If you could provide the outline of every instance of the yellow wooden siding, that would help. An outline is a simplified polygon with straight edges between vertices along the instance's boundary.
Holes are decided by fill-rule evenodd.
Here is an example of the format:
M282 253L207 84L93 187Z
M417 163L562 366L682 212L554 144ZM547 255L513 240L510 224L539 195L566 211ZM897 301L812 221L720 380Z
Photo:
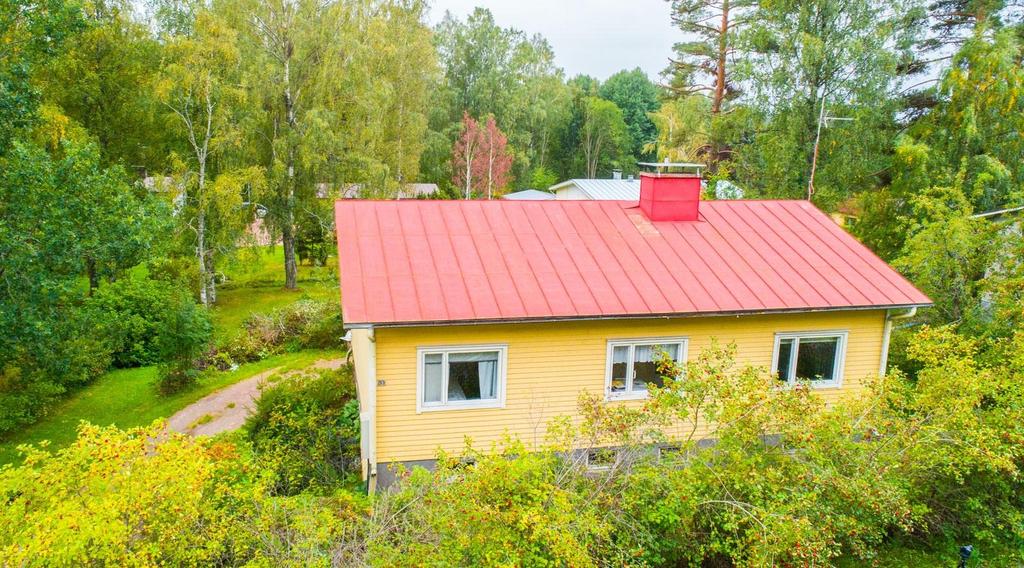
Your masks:
M767 367L771 362L775 332L846 330L848 334L842 388L816 391L829 400L861 388L864 378L878 375L885 315L883 310L818 313L640 320L618 320L396 328L376 330L377 379L385 383L377 388L377 458L379 462L432 459L440 448L450 451L461 451L468 435L476 447L487 448L507 431L529 444L543 442L546 423L554 416L575 414L578 394L585 390L602 395L605 389L607 340L649 337L685 337L689 339L688 355L692 360L716 337L720 342L736 342L739 361ZM417 347L505 343L508 347L505 408L430 411L417 414Z

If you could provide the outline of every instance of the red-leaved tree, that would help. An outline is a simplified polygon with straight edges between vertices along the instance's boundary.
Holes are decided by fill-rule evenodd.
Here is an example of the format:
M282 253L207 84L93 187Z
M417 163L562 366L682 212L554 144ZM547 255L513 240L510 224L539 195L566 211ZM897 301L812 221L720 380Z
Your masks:
M462 133L455 143L453 149L453 183L462 190L466 199L471 199L474 193L492 199L508 186L513 156L507 144L507 138L497 126L493 116L489 116L484 124L473 119L468 113L464 113Z

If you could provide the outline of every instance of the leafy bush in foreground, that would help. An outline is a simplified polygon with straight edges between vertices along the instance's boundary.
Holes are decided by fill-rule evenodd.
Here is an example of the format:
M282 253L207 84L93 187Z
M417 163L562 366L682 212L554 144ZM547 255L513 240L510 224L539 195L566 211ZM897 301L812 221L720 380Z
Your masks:
M295 494L311 487L329 487L338 485L358 473L359 414L351 368L344 366L337 370L316 370L285 378L264 388L253 412L246 424L246 432L256 460L267 477L275 494Z
M441 455L437 471L413 470L396 487L369 500L349 493L324 466L332 461L338 437L354 432L355 415L335 392L352 388L344 373L313 374L271 389L247 432L253 451L234 453L231 446L187 439L152 429L127 432L86 427L75 445L52 456L35 449L24 466L0 471L0 558L26 564L136 564L298 566L452 566L475 565L548 566L791 566L874 563L898 542L973 543L983 550L1020 550L1024 540L1024 489L1020 475L1024 453L1024 333L1018 333L998 369L978 364L976 345L943 329L924 329L912 342L910 355L921 367L915 381L894 373L843 403L829 406L806 387L780 389L766 370L736 365L731 348L713 347L688 364L684 375L667 359L660 362L666 383L640 406L610 405L590 394L580 396L581 421L559 419L549 424L547 441L537 449L511 439L484 452L468 446L463 455ZM587 448L614 447L601 470L587 467Z

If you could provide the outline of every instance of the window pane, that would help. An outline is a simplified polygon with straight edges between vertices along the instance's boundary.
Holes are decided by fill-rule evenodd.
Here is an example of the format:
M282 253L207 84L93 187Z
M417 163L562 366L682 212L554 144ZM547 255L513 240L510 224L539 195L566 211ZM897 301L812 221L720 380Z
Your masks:
M834 380L835 367L839 338L835 337L828 338L804 338L800 340L797 359L796 378L803 380L829 381Z
M792 358L794 339L781 339L779 343L779 350L775 369L773 369L780 381L789 381L789 370Z
M443 385L442 368L442 354L426 354L424 357L424 395L423 402L428 403L441 402L441 397Z
M663 386L663 378L658 371L657 366L658 352L662 351L675 361L679 361L679 344L673 344L661 345L650 344L635 346L634 365L634 372L633 391L648 391L648 384L654 384L660 387Z
M623 392L626 390L628 366L629 350L629 346L616 346L613 348L611 382L611 392Z
M497 374L498 352L480 352L476 353L449 353L449 368L448 401L477 400L492 400L497 398Z

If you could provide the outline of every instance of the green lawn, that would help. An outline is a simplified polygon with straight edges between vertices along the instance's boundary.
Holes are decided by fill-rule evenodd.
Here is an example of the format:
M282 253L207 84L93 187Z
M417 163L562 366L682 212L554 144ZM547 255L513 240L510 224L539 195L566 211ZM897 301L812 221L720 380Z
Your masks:
M330 258L325 267L299 266L298 281L298 290L288 290L283 287L283 252L281 247L246 249L225 270L227 281L219 288L217 302L212 311L216 330L216 339L220 341L229 338L239 330L243 321L252 313L264 313L286 306L299 299L338 300L339 293L335 258Z
M171 396L160 396L156 390L156 367L146 367L111 371L54 406L48 414L35 424L5 436L0 441L0 464L11 463L18 459L17 445L49 440L54 448L66 445L75 438L77 425L83 420L100 425L114 425L125 428L147 425L159 418L165 418L209 393L274 367L290 370L304 367L319 359L340 357L342 353L334 351L309 350L275 356L262 361L245 365L232 372L211 372L204 376L193 389ZM283 253L280 247L249 248L241 252L236 260L224 267L226 282L219 290L217 303L212 310L216 341L223 341L238 332L244 319L253 313L265 313L304 298L338 300L337 265L332 257L325 267L299 266L299 291L284 290Z
M108 373L90 385L78 391L60 403L45 417L38 422L7 437L0 444L0 464L15 462L19 457L16 447L21 444L50 440L52 447L62 447L75 439L77 425L83 420L99 425L114 425L125 428L147 425L160 418L167 418L175 412L214 391L269 369L280 367L282 371L303 368L318 360L340 357L340 352L317 350L307 350L274 356L258 362L243 365L233 372L213 372L204 376L194 388L171 396L160 396L156 390L156 367L115 370Z

